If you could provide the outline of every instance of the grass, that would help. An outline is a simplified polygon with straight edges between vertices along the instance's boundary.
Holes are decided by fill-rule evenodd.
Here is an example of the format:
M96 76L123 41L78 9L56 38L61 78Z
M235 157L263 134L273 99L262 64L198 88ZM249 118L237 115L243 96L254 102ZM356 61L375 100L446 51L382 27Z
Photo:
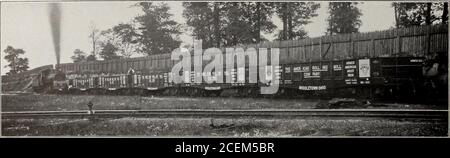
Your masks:
M136 118L102 119L98 118L84 119L68 119L45 118L41 119L2 119L2 135L9 136L213 136L256 137L301 136L446 136L448 129L447 122L413 121L402 120L352 119L329 119L323 118L317 119L242 119L238 118L232 119L218 119L202 118L198 119L182 118ZM309 109L320 108L329 101L323 100L288 99L239 98L200 98L178 97L152 97L130 96L103 96L81 95L36 95L2 95L1 111L54 111L87 110L87 102L92 101L96 110L182 109ZM367 108L415 109L436 108L443 108L434 106L422 105L386 104Z
M2 95L2 111L39 111L46 110L50 111L55 110L59 111L80 110L86 110L88 101L92 100L95 109L110 110L128 110L151 109L292 109L305 108L307 109L314 108L318 101L316 100L296 100L298 99L288 100L258 99L248 98L199 98L177 97L152 97L130 96L101 96L79 95Z
M221 136L244 137L267 137L290 136L447 136L447 122L419 121L362 119L259 119L217 119L203 118L199 119L181 118L135 118L103 119L94 118L90 119L6 119L2 120L2 135L7 136Z
M202 98L176 97L152 97L130 96L105 96L83 95L31 95L2 95L1 111L59 111L82 110L86 110L88 101L92 101L96 110L137 110L160 109L303 109L328 108L328 106L322 106L328 103L328 100L297 99L275 99L253 98L228 98L214 97L210 98L206 97ZM419 105L393 104L372 104L378 106L363 106L365 107L355 106L349 108L380 108L403 109L440 109L447 108L447 106Z

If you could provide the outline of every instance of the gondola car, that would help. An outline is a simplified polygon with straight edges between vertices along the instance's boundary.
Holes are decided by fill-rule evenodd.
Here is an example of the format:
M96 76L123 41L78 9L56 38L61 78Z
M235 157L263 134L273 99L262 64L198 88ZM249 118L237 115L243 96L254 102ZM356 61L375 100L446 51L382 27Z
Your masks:
M307 96L315 96L322 97L326 96L359 97L386 97L399 95L405 93L410 93L407 95L417 95L422 79L422 70L423 58L417 57L377 57L375 58L367 58L325 61L285 64L278 66L279 89L276 95L296 97ZM104 93L116 91L115 93L133 94L137 93L142 94L149 92L164 94L197 95L232 93L239 96L257 96L259 87L264 86L258 80L257 84L253 83L249 83L248 67L245 68L245 74L239 73L235 73L234 79L241 78L245 79L245 82L239 84L223 83L195 83L193 79L195 75L203 72L191 71L190 77L181 84L175 84L168 81L171 74L170 66L174 63L169 63L161 67L154 67L145 63L167 61L167 58L155 58L156 60L151 60L151 58L139 58L133 59L118 60L110 62L92 62L91 65L96 65L100 68L115 67L114 65L107 65L110 63L117 65L127 65L127 67L123 68L116 72L110 71L103 71L102 69L92 70L88 73L76 73L68 74L66 82L70 91L98 93ZM228 72L224 67L224 70L215 72L216 77L225 77ZM80 66L87 65L85 64L66 64L65 67ZM202 73L205 77L211 77L211 75ZM241 68L236 68L230 71L234 72ZM137 63L144 63L142 66Z
M264 42L254 45L241 46L246 50L250 48L265 48L270 49L279 47L279 54L280 64L275 67L260 67L263 69L270 70L277 75L278 83L269 83L279 85L278 92L268 96L309 97L332 97L395 98L399 97L408 98L437 90L435 79L428 75L427 65L447 65L443 62L435 61L440 55L440 60L447 60L448 48L448 25L437 25L397 29L357 34L349 34L311 38L299 40ZM172 75L171 71L176 61L170 59L170 52L163 54L156 54L145 57L75 63L60 64L61 72L66 73L67 92L71 93L114 94L152 94L175 95L210 96L260 96L260 88L268 85L260 83L260 77L256 83L249 83L249 74L252 73L261 76L256 72L250 71L247 63L246 67L235 67L230 70L223 69L215 71L211 74L190 70L179 73L185 73L184 82L179 84L169 82ZM235 83L218 83L194 82L194 76L202 76L206 78L223 78L231 76ZM443 69L438 76L447 76L447 70ZM447 91L442 88L442 96L447 97ZM439 82L444 83L440 87L446 87L447 82ZM235 82L239 80L245 82Z

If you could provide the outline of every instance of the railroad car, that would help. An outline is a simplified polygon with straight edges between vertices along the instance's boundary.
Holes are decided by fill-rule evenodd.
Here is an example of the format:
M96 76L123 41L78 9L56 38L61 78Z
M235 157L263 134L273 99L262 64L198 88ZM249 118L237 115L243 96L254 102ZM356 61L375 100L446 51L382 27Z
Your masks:
M436 85L436 76L446 76L448 70L441 65L448 64L448 34L447 25L430 26L396 29L368 33L327 36L300 40L265 42L255 45L241 46L246 50L250 48L266 48L270 51L274 48L278 48L280 52L279 56L280 62L279 66L273 67L258 67L258 69L265 69L275 73L279 83L269 83L280 86L276 94L262 96L297 97L352 97L375 98L411 98L411 96L434 96L422 94L437 91L435 87L444 87L448 85L446 80L443 85ZM40 79L36 85L42 89L53 89L48 91L63 93L120 94L180 95L201 96L242 96L246 97L261 96L260 88L269 85L260 83L259 72L249 72L249 63L246 59L246 67L234 67L230 70L225 69L215 71L211 74L191 70L179 73L187 73L183 83L177 84L170 82L171 71L176 61L170 59L170 52L163 54L157 54L144 57L74 63L67 63L59 64L58 70L51 70L41 71ZM218 83L194 82L195 75L213 79L232 77L233 83ZM249 73L256 74L258 82L254 83L249 82ZM448 92L445 88L441 88L441 96L447 97ZM191 60L195 57L191 51ZM209 61L202 61L204 66Z
M147 93L173 95L196 95L200 96L211 95L259 96L259 88L266 85L260 83L258 78L258 83L249 83L249 67L241 68L236 67L229 72L225 69L216 71L213 75L200 72L190 71L189 78L180 84L169 82L173 61L169 60L169 53L155 56L127 59L82 63L61 64L61 71L67 73L67 88L74 93L86 93L103 94L107 93L120 94L143 94ZM326 96L355 97L383 97L396 96L406 93L410 96L418 95L418 90L422 88L420 84L423 80L422 69L424 58L418 57L375 57L367 58L291 63L287 64L283 63L278 67L274 69L279 80L279 89L276 95L293 97L312 96L322 97ZM204 82L198 83L194 82L194 75L201 75L205 77L224 77L232 74L234 83L214 83L208 84ZM244 69L246 73L237 73L237 69ZM237 83L238 78L245 79L243 83Z

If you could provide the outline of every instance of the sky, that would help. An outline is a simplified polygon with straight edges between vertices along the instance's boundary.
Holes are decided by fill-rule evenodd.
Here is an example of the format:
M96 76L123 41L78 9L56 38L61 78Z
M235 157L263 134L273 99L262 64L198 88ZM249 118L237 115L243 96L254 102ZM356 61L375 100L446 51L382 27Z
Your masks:
M48 16L49 11L47 2L3 2L1 5L1 16L0 20L1 28L1 75L5 74L10 68L3 68L7 64L5 59L3 50L9 45L15 48L25 49L26 53L22 56L28 58L30 68L56 63L56 59L51 34ZM92 45L88 38L91 26L95 26L98 30L106 30L120 23L128 23L137 15L142 14L140 9L136 7L131 6L137 2L66 2L60 3L62 15L61 30L61 63L65 63L72 62L70 58L72 56L75 49L80 49L86 52L92 52ZM359 28L360 32L367 32L392 28L394 25L394 10L391 6L391 2L384 2L372 1L359 4L362 13L361 20L363 25ZM324 35L327 26L326 19L328 16L328 2L318 2L322 6L317 10L318 16L311 19L311 23L304 27L310 37L316 37ZM167 2L171 9L170 11L173 15L173 19L179 23L184 24L185 20L182 16L183 8L181 2L171 1L173 2ZM185 43L192 43L191 32L185 32L179 38ZM275 17L273 19L278 28L282 28L282 24L279 18ZM266 35L267 38L271 40L274 35Z

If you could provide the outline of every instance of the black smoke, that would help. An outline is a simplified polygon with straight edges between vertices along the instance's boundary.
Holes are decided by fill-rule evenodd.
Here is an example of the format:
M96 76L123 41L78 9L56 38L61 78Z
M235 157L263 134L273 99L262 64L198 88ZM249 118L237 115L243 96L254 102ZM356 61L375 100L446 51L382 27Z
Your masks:
M49 17L52 34L54 47L56 57L57 65L58 67L60 63L60 37L61 31L60 27L61 23L61 14L60 7L59 5L55 3L51 3L49 6Z

